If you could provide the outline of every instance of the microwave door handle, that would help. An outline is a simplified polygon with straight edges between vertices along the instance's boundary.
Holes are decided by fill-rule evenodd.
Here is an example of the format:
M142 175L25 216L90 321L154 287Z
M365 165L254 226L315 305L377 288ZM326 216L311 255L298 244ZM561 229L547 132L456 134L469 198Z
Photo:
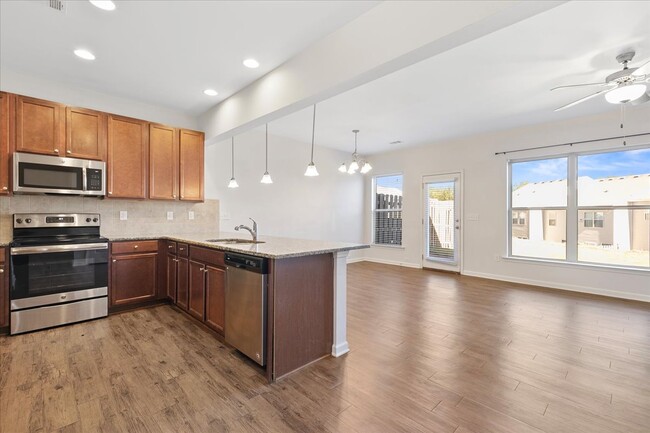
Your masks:
M86 167L84 167L82 168L83 186L83 191L87 191L87 174Z

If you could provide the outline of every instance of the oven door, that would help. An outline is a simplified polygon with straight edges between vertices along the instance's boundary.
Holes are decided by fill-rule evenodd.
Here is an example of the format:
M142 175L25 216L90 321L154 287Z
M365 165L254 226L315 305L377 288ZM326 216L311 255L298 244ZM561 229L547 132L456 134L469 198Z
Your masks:
M64 293L70 293L68 300L75 297L73 292L85 291L91 293L93 289L101 289L105 294L108 281L108 242L101 243L15 247L11 248L11 279L10 298L14 306L16 300L32 298L47 299L49 295ZM17 304L24 304L20 300Z

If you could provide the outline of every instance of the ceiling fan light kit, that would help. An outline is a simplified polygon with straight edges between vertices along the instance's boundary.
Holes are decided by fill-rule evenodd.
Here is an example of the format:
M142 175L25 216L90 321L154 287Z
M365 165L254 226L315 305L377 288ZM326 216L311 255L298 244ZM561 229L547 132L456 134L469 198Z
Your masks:
M634 58L635 52L632 51L617 55L616 60L623 65L623 69L607 76L604 82L600 83L579 84L559 86L550 90L563 89L581 87L605 87L604 89L592 94L555 109L556 112L571 107L600 95L604 93L606 102L614 104L624 104L629 102L636 105L650 101L650 97L647 93L648 87L646 83L650 80L650 61L647 61L638 68L629 68L628 63Z

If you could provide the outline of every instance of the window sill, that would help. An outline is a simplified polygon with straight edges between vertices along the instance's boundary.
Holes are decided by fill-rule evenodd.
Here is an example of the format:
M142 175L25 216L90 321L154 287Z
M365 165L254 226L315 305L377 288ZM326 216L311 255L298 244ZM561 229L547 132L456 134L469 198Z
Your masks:
M650 269L628 267L607 265L601 265L589 263L563 262L559 261L521 257L501 256L502 260L510 262L515 262L535 264L547 266L556 266L579 269L585 269L608 272L616 272L628 274L632 273L635 274L650 274Z
M382 244L374 244L374 243L369 246L374 247L385 248L394 249L405 249L405 247L401 245Z

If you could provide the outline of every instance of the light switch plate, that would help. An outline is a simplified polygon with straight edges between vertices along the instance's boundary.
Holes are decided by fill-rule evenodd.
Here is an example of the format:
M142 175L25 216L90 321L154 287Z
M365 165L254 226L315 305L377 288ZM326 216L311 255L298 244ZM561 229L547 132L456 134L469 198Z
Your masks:
M195 216L194 211L188 211L188 219L190 220L194 220Z
M467 213L466 216L466 220L469 221L479 221L479 214L475 213Z
M128 215L127 211L120 211L120 215L119 213L120 219L122 221L124 221L128 219Z
M167 216L167 220L172 220L174 219L174 215L173 211L167 211L166 216Z

